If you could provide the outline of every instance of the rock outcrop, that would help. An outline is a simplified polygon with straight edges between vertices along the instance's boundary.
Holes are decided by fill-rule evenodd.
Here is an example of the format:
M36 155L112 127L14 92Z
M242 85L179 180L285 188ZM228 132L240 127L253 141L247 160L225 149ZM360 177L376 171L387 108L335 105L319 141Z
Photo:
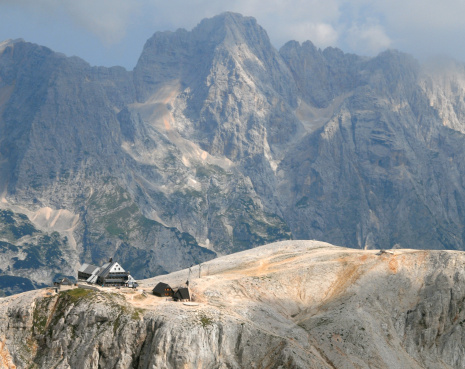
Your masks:
M0 299L0 361L5 368L173 368L381 368L461 368L465 365L464 334L465 312L462 308L465 301L464 253L445 251L396 250L392 252L364 251L342 248L315 241L286 241L223 257L204 263L199 273L197 267L190 271L190 285L196 303L189 305L149 295L153 287L160 279L175 287L183 284L189 273L185 270L153 279L143 281L143 288L148 294L127 290L86 290L78 288L54 294L39 290Z

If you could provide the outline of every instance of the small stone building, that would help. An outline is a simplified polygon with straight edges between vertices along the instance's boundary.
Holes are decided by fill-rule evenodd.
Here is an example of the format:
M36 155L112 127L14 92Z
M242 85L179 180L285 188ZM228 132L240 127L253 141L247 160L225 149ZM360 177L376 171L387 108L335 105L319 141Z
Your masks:
M69 279L65 277L54 281L54 287L60 289L68 289L73 287L74 285L74 283Z

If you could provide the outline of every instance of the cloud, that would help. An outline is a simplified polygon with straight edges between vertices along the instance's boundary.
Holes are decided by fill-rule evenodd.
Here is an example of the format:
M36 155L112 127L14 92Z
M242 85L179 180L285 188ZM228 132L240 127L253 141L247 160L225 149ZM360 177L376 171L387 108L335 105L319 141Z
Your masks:
M385 31L381 25L367 23L365 24L354 24L347 30L346 37L347 43L351 48L353 50L357 50L357 52L366 55L374 55L389 48L392 44L391 39L387 36Z
M321 48L335 46L349 52L373 55L388 47L397 48L417 55L439 51L465 60L465 51L456 44L465 34L465 23L462 18L465 13L465 0L446 0L439 2L435 0L342 0L237 0L233 1L217 0L173 0L168 2L159 0L0 0L0 31L2 20L7 25L5 8L15 8L26 21L32 19L43 26L41 32L47 29L49 23L60 23L60 27L68 21L72 27L97 39L108 49L112 47L131 50L130 45L141 44L155 32L180 28L191 29L205 17L210 17L225 11L232 11L255 17L268 33L273 44L277 47L292 39L303 42L308 39ZM59 33L50 37L60 37Z
M364 3L370 3L374 11L383 14L390 27L398 29L418 29L440 31L451 29L464 29L463 15L465 12L465 2L462 0L446 0L442 1L426 0L394 0L388 1L384 0L379 2L365 0Z
M62 4L73 19L83 27L99 37L103 41L108 44L116 43L124 37L131 17L138 9L137 2L133 2L125 0L69 0L65 0Z
M328 0L324 1L316 0L295 0L291 1L281 0L271 0L267 2L260 0L249 1L243 0L235 2L235 6L234 11L256 17L258 21L265 29L268 33L272 42L278 47L290 40L304 41L310 40L318 46L323 47L334 45L338 39L338 33L334 27L340 15L339 10L339 0Z
M124 37L131 18L139 9L140 1L136 0L129 1L121 0L13 0L1 0L0 5L7 5L11 7L18 8L34 14L35 21L45 23L52 22L58 18L67 17L78 26L98 37L101 41L107 45L117 43Z
M290 39L301 41L311 40L316 46L323 47L336 44L338 40L338 33L331 24L323 23L304 22L292 25L288 28L288 32L286 32L286 36Z

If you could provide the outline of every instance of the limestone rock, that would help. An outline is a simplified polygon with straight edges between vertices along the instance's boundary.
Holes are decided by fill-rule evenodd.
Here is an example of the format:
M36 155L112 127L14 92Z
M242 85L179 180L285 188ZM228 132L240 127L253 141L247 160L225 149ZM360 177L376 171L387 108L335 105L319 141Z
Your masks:
M286 241L223 257L204 263L199 275L192 271L190 287L196 303L189 305L150 295L150 291L157 282L162 280L174 287L184 283L188 270L143 281L142 287L147 295L127 289L94 291L78 289L47 295L43 289L0 299L0 329L2 360L18 367L61 368L307 368L462 368L465 363L465 352L463 345L465 313L461 307L465 300L465 257L461 252L444 251L396 250L392 252L363 251L338 247L315 241Z

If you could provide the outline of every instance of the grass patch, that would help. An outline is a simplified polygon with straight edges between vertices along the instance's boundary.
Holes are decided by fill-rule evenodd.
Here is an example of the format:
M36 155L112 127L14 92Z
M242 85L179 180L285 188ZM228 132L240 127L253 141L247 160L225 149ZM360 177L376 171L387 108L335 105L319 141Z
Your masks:
M34 309L33 314L33 332L36 334L43 335L46 330L46 325L48 320L48 316L49 308L50 298L43 298L45 299L38 300Z
M60 297L67 296L69 296L71 302L75 303L76 302L82 299L90 297L95 295L96 291L90 290L91 289L75 288L77 289L73 289L66 291L60 292Z
M213 320L210 318L204 315L200 317L200 322L204 328L205 328L210 325L213 324Z
M144 313L145 310L140 308L135 308L131 316L131 319L135 320L139 320L143 317Z

